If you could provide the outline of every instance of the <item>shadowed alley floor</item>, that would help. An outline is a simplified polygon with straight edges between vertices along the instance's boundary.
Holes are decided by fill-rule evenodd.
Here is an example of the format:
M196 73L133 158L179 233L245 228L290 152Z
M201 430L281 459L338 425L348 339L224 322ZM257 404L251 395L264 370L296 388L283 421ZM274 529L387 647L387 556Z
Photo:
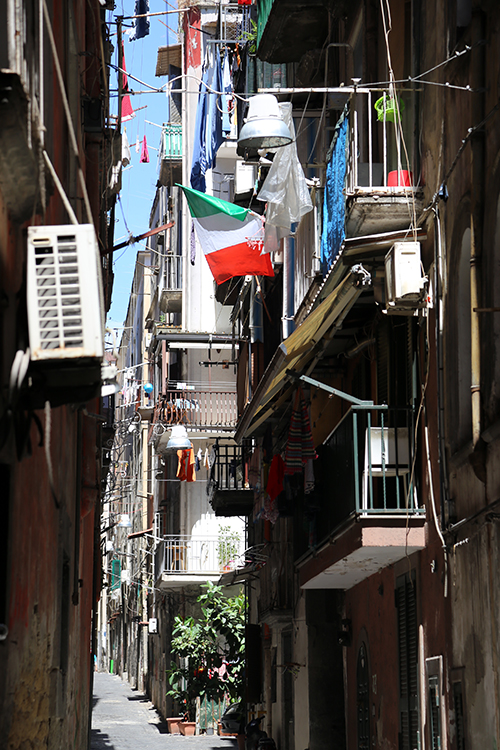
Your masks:
M216 735L209 736L189 737L168 734L167 726L146 696L132 688L118 676L105 673L94 673L94 688L91 739L90 750L158 750L162 749L177 750L213 750L221 748L228 750L237 750L236 738L223 738Z

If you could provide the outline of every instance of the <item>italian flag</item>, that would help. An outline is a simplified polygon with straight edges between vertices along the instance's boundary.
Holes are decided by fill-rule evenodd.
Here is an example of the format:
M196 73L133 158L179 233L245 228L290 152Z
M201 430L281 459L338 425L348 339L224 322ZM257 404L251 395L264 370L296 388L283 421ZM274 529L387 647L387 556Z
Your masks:
M233 277L249 275L260 276L274 276L273 270L269 254L261 254L263 246L263 222L261 217L250 210L190 188L179 185L183 190L189 206L198 238L217 285Z

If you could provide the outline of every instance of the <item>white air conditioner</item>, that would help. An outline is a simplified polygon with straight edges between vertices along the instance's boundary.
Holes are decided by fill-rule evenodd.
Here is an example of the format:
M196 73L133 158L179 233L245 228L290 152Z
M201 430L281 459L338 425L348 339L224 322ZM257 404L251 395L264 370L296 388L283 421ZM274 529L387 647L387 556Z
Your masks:
M79 225L35 226L28 228L27 296L28 302L28 317L31 358L33 362L62 360L66 363L84 358L102 360L104 353L104 308L102 287L100 255L93 224Z
M395 242L385 258L386 292L386 312L389 313L410 315L423 304L425 277L422 272L420 249L420 242Z

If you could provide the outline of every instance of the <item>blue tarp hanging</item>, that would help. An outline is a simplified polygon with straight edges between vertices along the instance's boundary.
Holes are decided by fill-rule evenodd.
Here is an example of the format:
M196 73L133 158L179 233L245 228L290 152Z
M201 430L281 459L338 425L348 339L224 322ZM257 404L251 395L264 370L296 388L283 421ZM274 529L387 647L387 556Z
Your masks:
M347 152L346 148L348 117L347 107L337 123L331 145L327 155L327 166L323 208L323 219L321 243L321 265L322 273L326 275L338 253L345 235L345 181L347 161Z
M147 17L142 17L134 19L134 32L130 35L129 41L132 41L143 38L149 34L150 28L150 23ZM136 0L135 5L134 15L139 16L149 13L149 0Z

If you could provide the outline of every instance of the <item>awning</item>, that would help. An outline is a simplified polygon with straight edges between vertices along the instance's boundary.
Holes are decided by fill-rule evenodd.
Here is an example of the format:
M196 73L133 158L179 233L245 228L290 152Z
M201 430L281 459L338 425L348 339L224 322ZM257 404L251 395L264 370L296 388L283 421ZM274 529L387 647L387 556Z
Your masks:
M171 65L182 69L182 44L174 44L174 45L159 47L157 55L157 62L155 75L158 76L169 75L169 68Z
M362 292L365 275L356 269L351 269L350 273L336 288L281 345L275 354L252 400L248 405L240 420L235 436L237 442L250 435L271 416L275 409L287 400L295 388L295 383L287 383L287 370L292 370L298 374L310 374L321 355L321 351L341 327L346 316ZM281 393L278 400L273 400Z

